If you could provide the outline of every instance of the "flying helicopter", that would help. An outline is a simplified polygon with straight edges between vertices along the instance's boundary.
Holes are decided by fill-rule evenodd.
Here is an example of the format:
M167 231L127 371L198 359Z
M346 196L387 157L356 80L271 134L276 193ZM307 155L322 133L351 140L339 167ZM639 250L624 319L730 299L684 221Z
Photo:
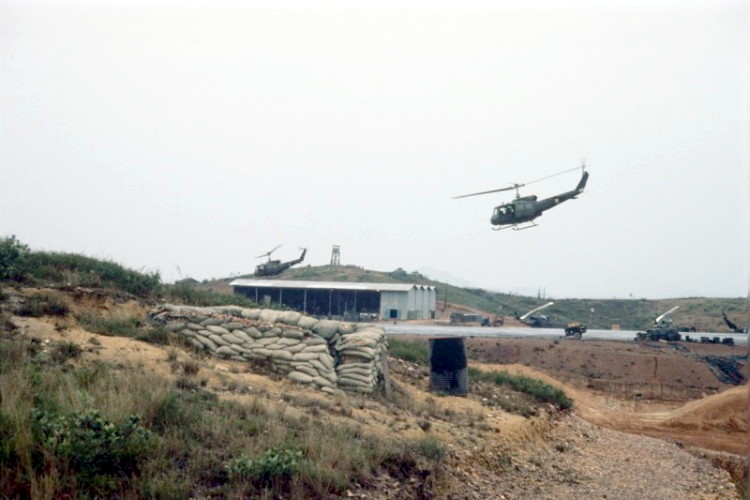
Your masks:
M268 257L268 261L264 263L257 265L255 269L254 276L260 277L261 276L271 276L279 274L290 267L303 261L306 254L306 248L302 248L302 253L298 259L286 262L282 262L279 260L271 260L271 254L278 249L282 245L277 245L275 248L267 252L256 257L257 258Z
M545 211L565 201L575 198L584 190L589 174L585 169L585 164L580 166L522 184L514 184L508 187L487 191L458 196L452 199L456 199L511 190L516 189L516 198L511 202L496 206L491 217L491 223L495 226L492 230L500 230L511 226L513 230L520 230L538 226L534 221ZM574 190L562 193L555 196L539 200L536 195L520 197L519 188L559 175L579 169L582 171L582 177ZM529 223L523 227L519 225Z

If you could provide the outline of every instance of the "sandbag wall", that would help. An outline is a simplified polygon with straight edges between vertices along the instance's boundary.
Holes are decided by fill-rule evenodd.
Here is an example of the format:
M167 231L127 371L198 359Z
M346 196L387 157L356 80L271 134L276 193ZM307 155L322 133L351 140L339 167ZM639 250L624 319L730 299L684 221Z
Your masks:
M383 328L370 324L359 324L329 320L320 320L292 311L279 311L264 309L250 309L233 306L207 307L178 306L164 303L149 313L149 320L183 336L189 343L216 356L237 361L267 360L274 370L284 374L291 380L316 387L325 392L333 393L337 389L368 393L373 391L382 375L382 353L388 350Z

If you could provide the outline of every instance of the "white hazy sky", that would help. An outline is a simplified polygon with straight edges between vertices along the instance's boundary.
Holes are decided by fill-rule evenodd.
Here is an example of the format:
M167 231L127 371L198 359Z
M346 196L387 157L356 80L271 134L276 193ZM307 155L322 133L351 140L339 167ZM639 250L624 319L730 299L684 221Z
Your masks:
M34 249L79 252L116 261L130 267L160 271L166 282L178 278L177 270L198 280L253 272L257 255L284 243L274 256L287 260L307 246L309 265L328 264L333 244L341 245L341 262L383 271L434 268L481 287L505 291L545 291L548 297L614 297L745 296L748 291L748 75L750 44L747 1L635 2L508 2L115 2L28 1L1 2L0 235L15 235ZM585 195L543 214L536 229L492 232L489 218L495 205L513 198L510 192L453 201L452 196L525 182L579 165L585 157L591 175ZM571 173L523 188L523 194L551 195L574 188L580 176Z

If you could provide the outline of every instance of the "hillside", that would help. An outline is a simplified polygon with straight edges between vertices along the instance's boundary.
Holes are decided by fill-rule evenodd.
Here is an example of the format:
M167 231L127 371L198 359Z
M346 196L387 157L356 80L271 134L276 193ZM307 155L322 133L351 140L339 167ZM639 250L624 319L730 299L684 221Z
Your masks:
M636 352L631 344L578 342L570 345L547 340L522 346L485 338L486 346L470 345L470 385L467 397L453 397L428 392L427 349L423 338L414 343L390 337L388 363L393 392L389 396L382 381L374 393L321 392L281 376L272 363L220 359L186 341L184 336L150 321L148 313L158 303L254 308L258 306L230 293L227 279L213 283L164 285L157 274L129 270L117 264L73 254L31 251L11 237L0 244L0 492L13 498L366 498L375 499L430 498L478 499L495 498L740 498L748 470L738 453L736 433L746 433L742 391L724 394L702 367L686 365L672 353ZM662 392L663 380L650 377L635 387L647 396L632 411L632 375L651 374L656 355L661 367L673 372L672 363L682 363L693 380L673 380L687 390ZM338 268L331 279L414 281L439 285L413 273L386 273ZM465 303L497 308L497 297L483 292L445 287ZM696 390L719 394L680 409ZM283 325L257 325L269 331L283 332ZM286 279L302 279L291 272Z
M721 314L723 310L736 323L740 325L747 321L748 301L744 298L684 298L649 300L645 299L556 299L552 297L540 298L508 294L473 288L464 288L433 280L416 272L407 272L399 268L392 272L373 271L356 266L307 266L290 268L275 279L290 280L407 283L432 285L438 287L438 313L448 304L454 304L482 311L489 316L501 315L511 319L515 312L522 314L549 301L555 301L554 305L544 311L554 324L563 325L570 321L582 321L591 328L608 329L615 325L628 330L640 330L649 328L656 317L675 306L681 306L672 317L678 326L695 327L697 331L729 332ZM222 293L232 293L229 284L235 277L200 283L198 287Z
M395 392L391 398L340 393L328 395L278 377L266 367L209 357L152 328L143 320L149 307L145 302L97 290L6 289L1 293L5 325L0 340L0 434L6 443L0 455L0 487L8 495L52 498L81 496L143 498L163 497L352 498L387 499L416 498L484 499L489 498L740 498L727 472L667 441L611 431L591 424L577 416L606 412L611 403L568 387L539 372L520 366L476 365L472 385L469 397L444 396L427 393L423 350L415 362L404 360L395 348L389 360ZM573 413L491 381L496 370L508 370L558 386L576 398ZM691 407L683 412L691 420L698 413ZM732 465L738 461L726 453L721 459ZM681 413L673 412L671 423L679 422ZM42 301L45 310L29 307Z

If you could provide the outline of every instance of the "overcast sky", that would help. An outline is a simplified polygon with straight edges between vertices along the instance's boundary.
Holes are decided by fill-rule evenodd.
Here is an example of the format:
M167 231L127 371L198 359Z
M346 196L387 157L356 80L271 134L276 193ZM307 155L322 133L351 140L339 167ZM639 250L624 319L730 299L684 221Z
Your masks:
M347 3L257 2L74 2L3 1L1 9L0 235L13 235L36 250L69 251L112 260L133 268L159 271L166 282L186 275L200 280L252 272L259 254L283 243L274 256L286 260L308 247L306 264L328 264L333 244L341 246L341 262L381 271L426 269L433 278L449 275L479 287L555 297L619 297L746 296L748 291L748 76L750 45L748 3L743 1L621 2L595 8L596 2L426 2ZM534 229L491 231L492 207L514 198L511 192L454 200L453 196L521 183L578 166L584 157L591 176L585 194L544 213ZM574 188L581 172L573 172L522 188L522 193L545 197Z

